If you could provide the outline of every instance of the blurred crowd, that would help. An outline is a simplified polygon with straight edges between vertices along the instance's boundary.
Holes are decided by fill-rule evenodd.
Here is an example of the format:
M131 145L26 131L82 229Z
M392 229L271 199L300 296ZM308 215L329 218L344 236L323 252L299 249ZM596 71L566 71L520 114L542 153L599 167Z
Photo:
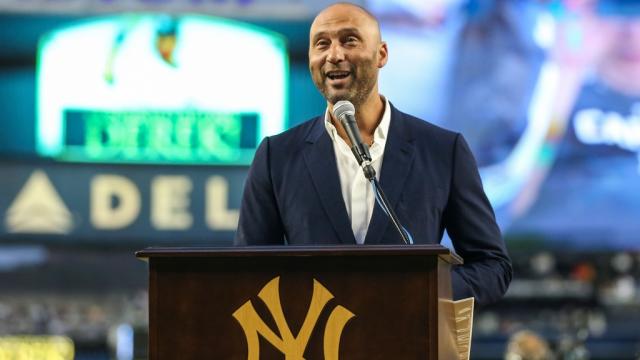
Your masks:
M130 294L58 294L45 293L31 294L3 294L0 298L0 337L14 335L58 335L70 337L77 346L98 346L107 347L109 339L120 325L125 324L133 328L146 330L148 322L148 298L146 290Z
M514 270L516 275L504 300L497 306L483 309L478 313L474 323L474 344L479 353L496 353L506 347L505 358L509 360L522 359L640 359L640 339L638 328L640 321L640 253L631 252L566 254L544 251L533 252L528 255L514 254ZM517 352L528 352L529 356L515 357Z

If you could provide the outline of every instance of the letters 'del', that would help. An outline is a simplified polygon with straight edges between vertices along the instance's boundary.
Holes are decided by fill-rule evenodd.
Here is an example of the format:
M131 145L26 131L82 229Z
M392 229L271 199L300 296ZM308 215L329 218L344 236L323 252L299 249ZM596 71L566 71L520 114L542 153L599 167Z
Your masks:
M309 308L302 326L298 334L294 337L284 316L279 294L279 277L275 277L263 287L258 296L265 304L275 321L280 337L271 329L265 323L256 312L250 300L248 301L233 313L233 317L240 323L247 339L248 349L248 360L259 360L259 334L277 349L284 354L286 360L302 360L304 353L313 330L323 309L333 296L324 286L314 279L313 293ZM323 345L325 360L338 360L340 337L347 322L355 315L342 306L337 306L330 314L325 328Z

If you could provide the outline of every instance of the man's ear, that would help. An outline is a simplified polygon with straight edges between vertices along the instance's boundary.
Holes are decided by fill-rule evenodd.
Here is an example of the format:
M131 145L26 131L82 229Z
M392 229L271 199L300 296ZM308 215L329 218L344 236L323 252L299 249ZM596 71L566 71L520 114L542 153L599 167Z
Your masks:
M388 60L388 52L387 43L383 41L383 42L380 43L378 51L378 65L377 63L378 68L381 68L385 66Z

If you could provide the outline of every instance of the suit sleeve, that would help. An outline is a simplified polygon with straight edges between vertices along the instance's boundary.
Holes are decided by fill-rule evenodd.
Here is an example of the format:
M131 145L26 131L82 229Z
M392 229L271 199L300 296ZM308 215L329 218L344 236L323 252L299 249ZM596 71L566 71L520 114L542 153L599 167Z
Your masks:
M271 176L270 157L270 141L267 136L261 143L257 150L246 180L241 204L239 222L233 245L239 246L252 245L284 245L284 232L281 218L277 203Z
M452 272L453 292L454 300L473 296L478 305L482 306L499 300L506 291L512 277L512 266L492 208L484 192L475 160L464 138L459 133L456 138L454 149L450 196L443 215L444 224L451 239L456 252L465 260L463 265L454 267Z

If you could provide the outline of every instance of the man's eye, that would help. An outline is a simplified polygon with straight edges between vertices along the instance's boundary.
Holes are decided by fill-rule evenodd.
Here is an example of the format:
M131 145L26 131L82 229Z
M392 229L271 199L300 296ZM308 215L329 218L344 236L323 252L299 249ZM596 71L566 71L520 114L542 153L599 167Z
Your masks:
M323 40L316 42L316 48L323 48L327 46L328 46L328 41L324 40Z
M348 36L343 40L342 44L349 47L354 47L358 45L359 41L359 40L357 37L353 36Z

